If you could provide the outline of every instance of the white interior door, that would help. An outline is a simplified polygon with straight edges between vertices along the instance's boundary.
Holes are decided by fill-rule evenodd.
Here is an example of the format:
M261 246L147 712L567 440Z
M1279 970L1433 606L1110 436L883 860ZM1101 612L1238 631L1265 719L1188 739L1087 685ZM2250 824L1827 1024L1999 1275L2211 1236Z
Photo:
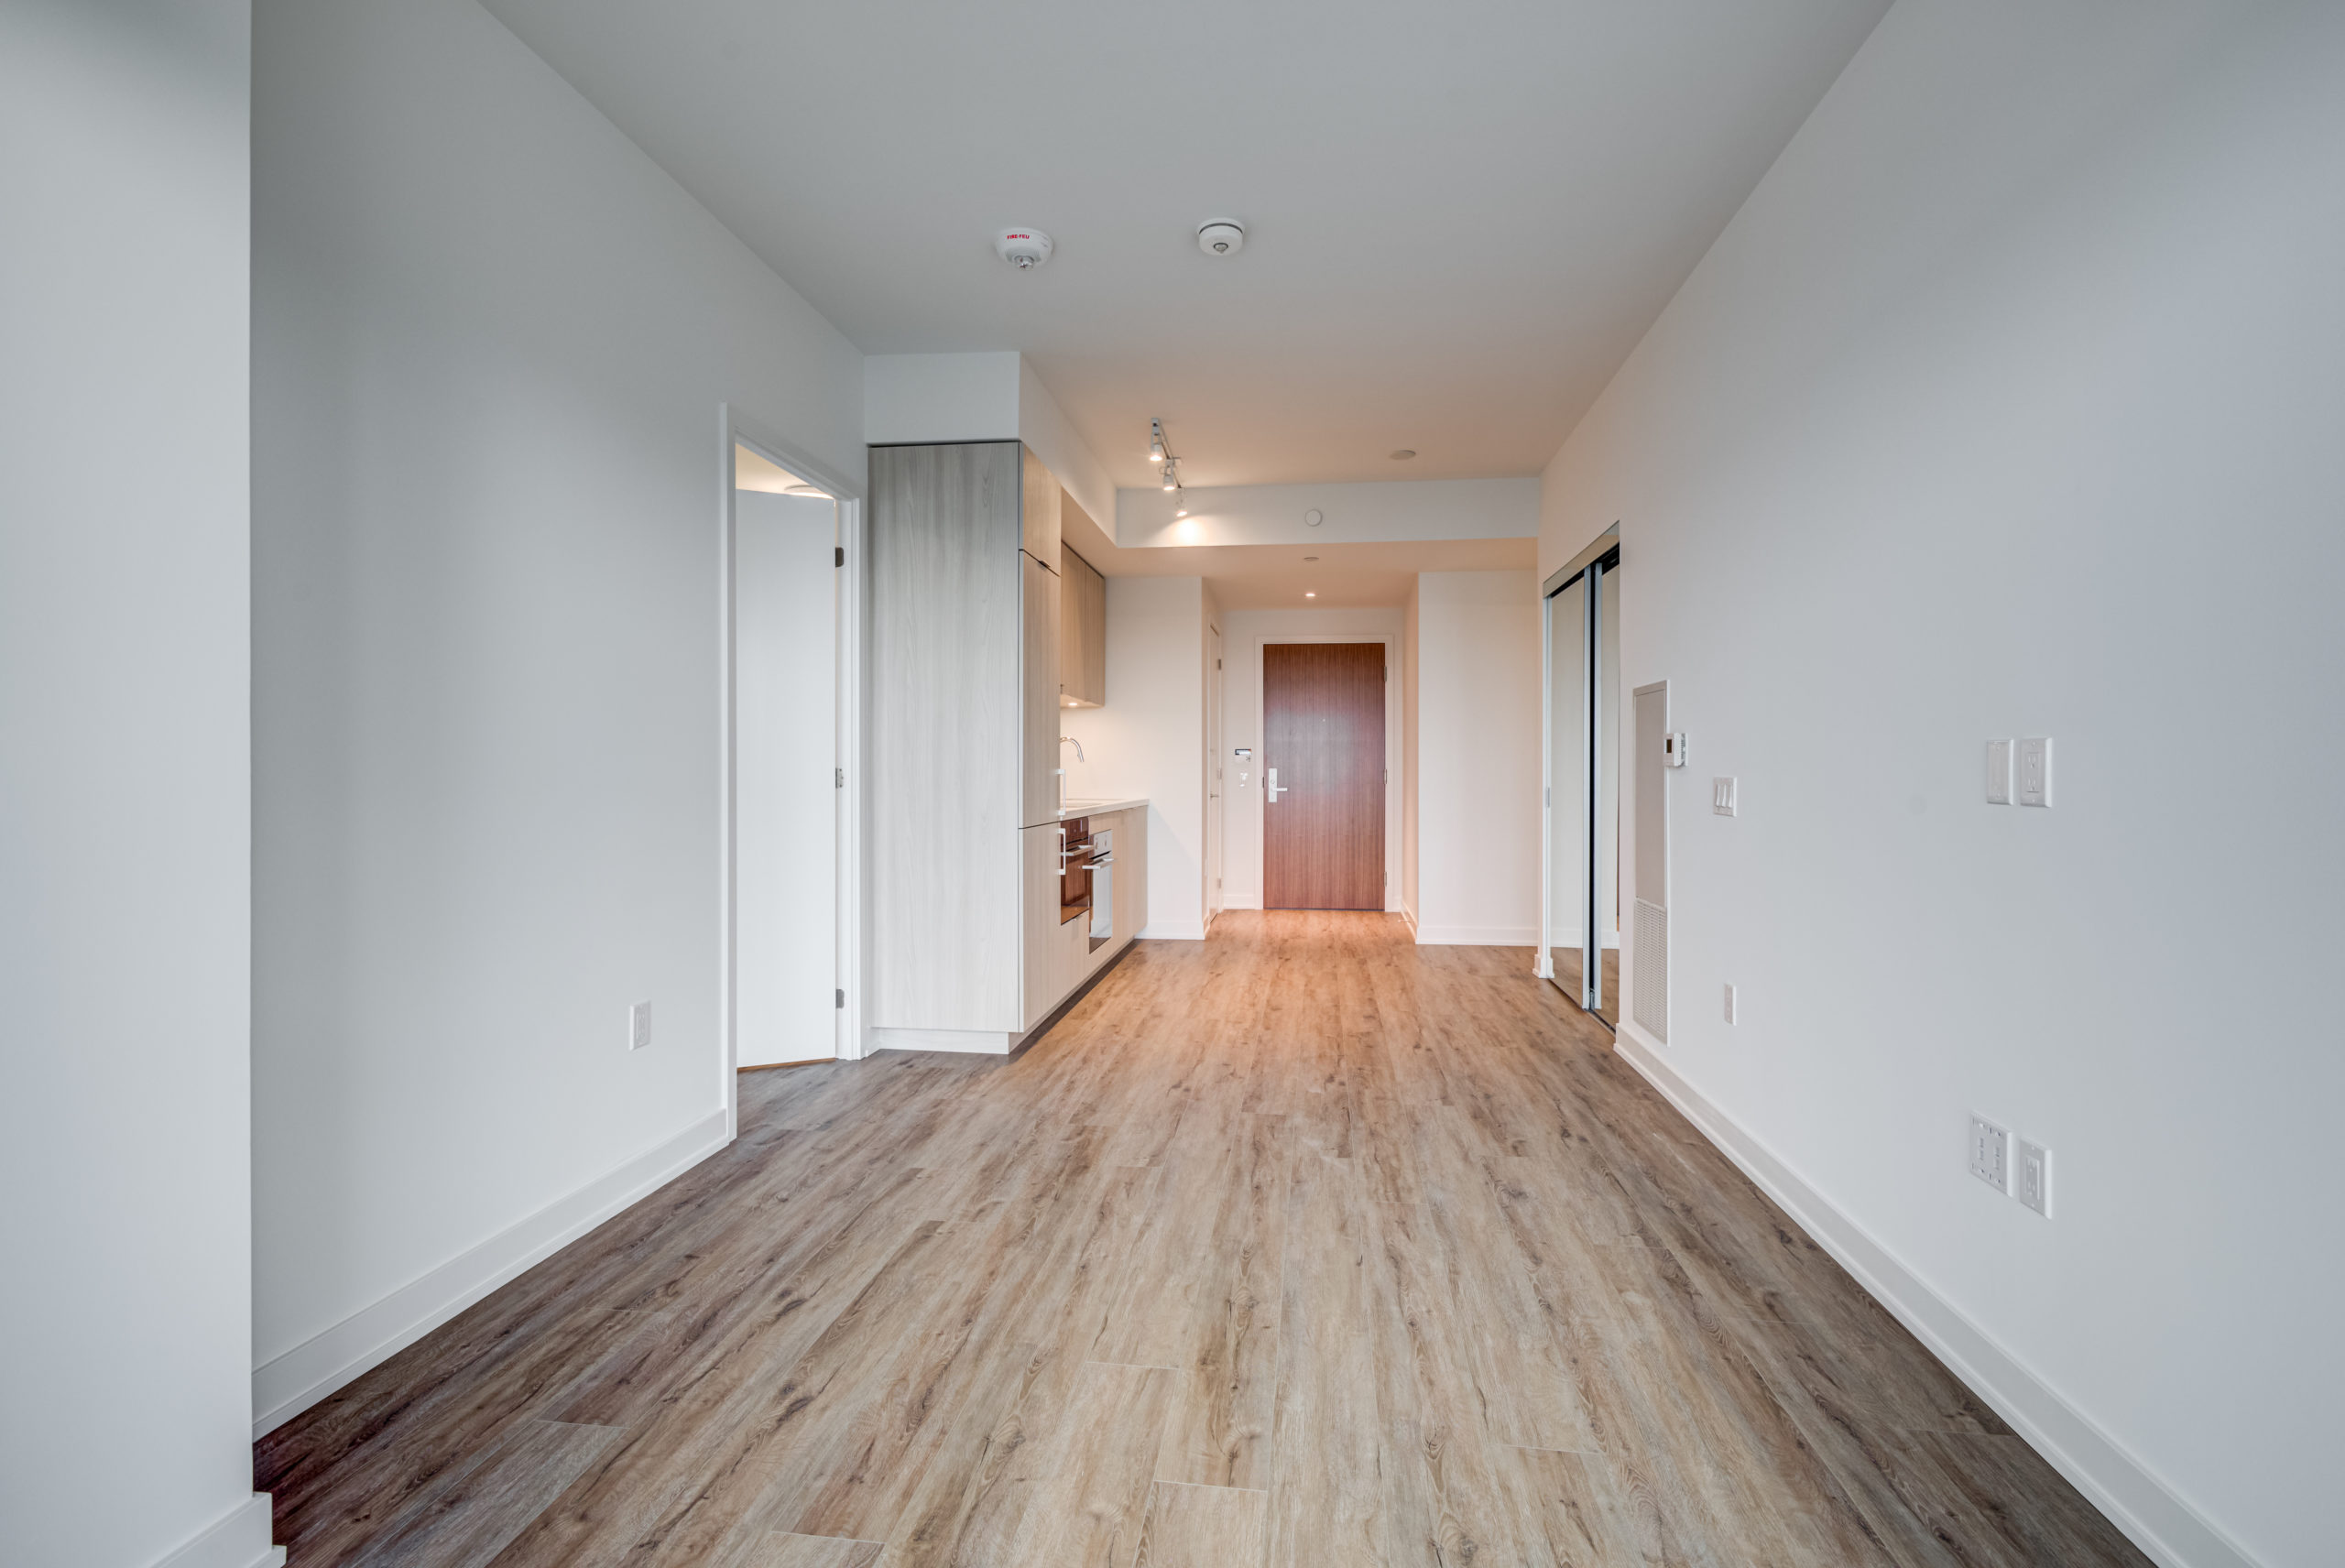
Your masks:
M837 766L835 506L830 499L744 491L736 492L735 840L736 1063L745 1067L836 1056Z

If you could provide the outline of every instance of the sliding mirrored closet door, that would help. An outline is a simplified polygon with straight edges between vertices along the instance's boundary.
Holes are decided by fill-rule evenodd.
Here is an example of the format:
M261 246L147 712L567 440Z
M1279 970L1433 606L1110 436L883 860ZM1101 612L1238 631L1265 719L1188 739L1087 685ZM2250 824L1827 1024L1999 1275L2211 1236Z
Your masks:
M1618 630L1618 539L1609 534L1547 583L1544 617L1547 759L1545 970L1561 989L1609 1025L1617 1025L1620 941L1619 749L1621 732Z

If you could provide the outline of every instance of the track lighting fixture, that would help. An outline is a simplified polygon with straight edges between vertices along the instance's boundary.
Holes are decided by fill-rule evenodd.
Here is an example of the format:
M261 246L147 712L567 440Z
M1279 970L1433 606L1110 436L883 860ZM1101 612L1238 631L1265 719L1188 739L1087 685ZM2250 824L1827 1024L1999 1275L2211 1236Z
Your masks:
M1160 465L1159 473L1162 490L1175 496L1174 517L1181 519L1190 515L1178 471L1178 460L1170 451L1165 440L1162 419L1152 419L1151 424L1150 461Z

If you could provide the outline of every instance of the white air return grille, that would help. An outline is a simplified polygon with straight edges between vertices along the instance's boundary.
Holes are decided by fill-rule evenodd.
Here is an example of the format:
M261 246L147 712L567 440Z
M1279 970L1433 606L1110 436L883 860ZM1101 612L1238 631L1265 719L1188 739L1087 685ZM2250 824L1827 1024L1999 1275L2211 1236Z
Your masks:
M1660 1041L1666 1044L1668 1033L1668 918L1665 910L1640 898L1635 900L1632 934L1634 988L1632 1014L1635 1021Z

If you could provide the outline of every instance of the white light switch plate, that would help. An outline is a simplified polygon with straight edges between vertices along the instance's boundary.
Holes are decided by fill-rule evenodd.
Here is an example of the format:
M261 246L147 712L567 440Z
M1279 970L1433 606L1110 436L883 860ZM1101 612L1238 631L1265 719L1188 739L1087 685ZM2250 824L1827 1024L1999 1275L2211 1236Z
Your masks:
M1969 1170L1973 1175L2002 1192L2009 1192L2009 1134L2005 1129L1974 1114L1969 1120Z
M1988 740L1986 754L1986 802L1993 804L2011 804L2012 797L2012 742L2007 738Z
M638 1050L648 1047L651 1040L651 1004L646 1001L631 1005L629 1011L629 1050Z
M1715 814L1727 817L1738 816L1738 780L1730 777L1713 777L1713 808Z
M2046 1218L2050 1218L2051 1154L2046 1149L2023 1138L2019 1140L2015 1195L2026 1206Z
M1737 987L1729 983L1723 986L1723 1015L1725 1023L1730 1026L1737 1022Z
M2018 744L2018 801L2022 806L2048 807L2052 805L2052 740L2047 737L2022 738Z

